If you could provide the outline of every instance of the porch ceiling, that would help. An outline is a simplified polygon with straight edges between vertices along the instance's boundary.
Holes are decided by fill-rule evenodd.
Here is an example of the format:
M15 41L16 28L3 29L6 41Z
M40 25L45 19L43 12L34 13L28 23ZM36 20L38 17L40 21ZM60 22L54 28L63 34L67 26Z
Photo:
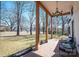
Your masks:
M63 13L70 12L71 8L73 4L73 1L59 1L58 3L58 7L59 11L63 11ZM51 14L52 16L52 12L55 12L56 10L56 1L41 1L41 2Z

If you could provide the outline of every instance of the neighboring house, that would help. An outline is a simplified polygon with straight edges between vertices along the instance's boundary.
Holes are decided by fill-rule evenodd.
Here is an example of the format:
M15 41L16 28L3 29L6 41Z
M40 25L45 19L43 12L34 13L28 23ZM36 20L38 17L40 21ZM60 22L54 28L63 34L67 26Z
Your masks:
M7 31L9 31L10 30L9 26L0 25L0 32Z

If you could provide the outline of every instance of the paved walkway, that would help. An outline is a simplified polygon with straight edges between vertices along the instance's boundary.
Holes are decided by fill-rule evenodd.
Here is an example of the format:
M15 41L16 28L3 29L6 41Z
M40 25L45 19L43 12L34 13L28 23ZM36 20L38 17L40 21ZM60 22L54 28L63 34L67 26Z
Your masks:
M48 57L59 56L59 51L58 53L59 48L58 50L58 44L59 40L56 39L52 39L48 41L48 43L43 44L39 46L39 50L35 51L32 51L22 56L23 57Z

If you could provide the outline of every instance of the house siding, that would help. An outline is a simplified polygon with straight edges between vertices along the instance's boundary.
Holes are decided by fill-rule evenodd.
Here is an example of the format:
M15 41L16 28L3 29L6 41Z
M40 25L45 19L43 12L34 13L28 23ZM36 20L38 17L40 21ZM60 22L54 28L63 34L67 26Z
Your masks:
M79 53L79 2L74 2L74 10L73 11L74 13L72 18L74 19L74 35L76 43L76 45L78 53Z

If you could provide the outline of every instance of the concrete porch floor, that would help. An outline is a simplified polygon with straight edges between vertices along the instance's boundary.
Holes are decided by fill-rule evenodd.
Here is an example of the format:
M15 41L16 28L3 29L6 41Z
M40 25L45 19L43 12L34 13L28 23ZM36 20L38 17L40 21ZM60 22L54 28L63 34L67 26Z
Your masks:
M59 40L55 39L52 39L48 40L48 43L43 44L39 46L39 50L35 51L32 51L22 56L23 57L50 57L57 56L55 57L59 56L59 50L57 46L58 46L58 44Z

